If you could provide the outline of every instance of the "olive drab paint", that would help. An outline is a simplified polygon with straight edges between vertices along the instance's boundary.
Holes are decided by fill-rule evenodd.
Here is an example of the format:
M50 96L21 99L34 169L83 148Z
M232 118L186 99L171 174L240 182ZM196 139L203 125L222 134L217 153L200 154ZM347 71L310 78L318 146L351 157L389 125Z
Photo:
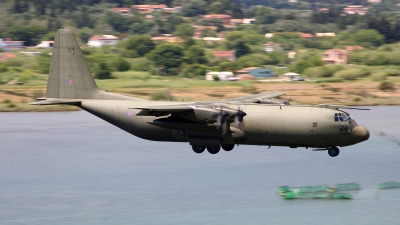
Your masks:
M221 147L227 151L232 150L235 144L241 145L287 146L292 148L303 147L321 150L328 150L329 155L333 157L339 154L338 146L348 146L367 140L370 134L366 128L359 126L349 114L341 110L349 107L323 105L311 106L297 106L272 100L272 98L280 96L285 93L275 92L265 93L238 98L215 101L193 102L151 101L105 92L98 89L74 35L70 29L59 29L56 35L53 48L51 65L45 98L38 98L39 102L30 103L37 105L67 104L76 106L134 135L147 140L173 142L188 142L196 153L200 153L207 149L212 154L217 154Z

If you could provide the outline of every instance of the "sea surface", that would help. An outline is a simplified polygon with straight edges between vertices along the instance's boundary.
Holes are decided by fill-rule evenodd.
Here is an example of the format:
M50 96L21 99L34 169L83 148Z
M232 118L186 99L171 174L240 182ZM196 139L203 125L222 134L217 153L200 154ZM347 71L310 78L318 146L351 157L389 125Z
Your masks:
M217 155L193 153L188 143L166 143L141 140L83 111L76 112L38 113L0 113L0 224L59 225L67 224L200 225L204 224L249 225L278 225L305 224L309 225L354 224L400 224L400 189L374 190L377 184L389 181L400 181L400 106L370 107L371 111L349 110L356 122L368 128L372 136L368 141L349 147L342 147L339 157L332 158L324 151L313 152L304 148L293 149L284 147L240 146L229 152L222 151ZM347 182L358 182L363 189L351 192L353 200L283 200L276 193L276 188L281 185L298 186L327 184L332 186Z

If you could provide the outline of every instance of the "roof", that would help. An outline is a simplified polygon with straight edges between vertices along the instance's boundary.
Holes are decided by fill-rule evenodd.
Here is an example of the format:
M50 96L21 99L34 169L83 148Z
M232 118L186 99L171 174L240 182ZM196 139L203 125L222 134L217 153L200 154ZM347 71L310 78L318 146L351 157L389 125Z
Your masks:
M232 17L232 16L225 14L207 14L209 15L204 15L204 18L216 18L227 19L231 19Z
M111 8L112 11L121 12L127 12L128 11L129 13L130 9L131 8Z
M207 29L208 28L214 31L217 31L218 28L215 26L198 26L197 28L196 26L196 31L202 31L203 29Z
M154 9L167 8L167 5L165 4L158 4L156 5L133 5L130 7L139 8L149 8Z
M347 6L347 8L362 8L365 6L359 5L351 5Z
M265 36L266 38L270 38L274 36L276 34L274 33L266 33Z
M293 72L290 72L283 74L283 76L299 76L299 74Z
M361 50L364 48L361 46L346 46L345 49L347 51L357 50Z
M306 33L299 33L301 37L302 36L304 38L311 38L314 36L312 34Z
M233 50L229 51L212 51L213 55L216 57L234 57L235 55L235 51L231 51Z
M262 68L260 67L249 67L247 68L243 68L235 72L239 73L243 73L248 72L252 70Z
M326 50L325 53L326 54L330 54L334 53L339 54L347 54L347 51L346 50L336 49L328 49L330 50Z
M249 74L242 74L235 76L241 80L251 80L255 79L255 77Z
M93 37L89 38L89 41L100 40L117 40L119 39L115 36L111 35L94 35L96 36L91 36Z
M324 37L328 36L332 37L336 36L335 33L316 33L316 36L319 37Z

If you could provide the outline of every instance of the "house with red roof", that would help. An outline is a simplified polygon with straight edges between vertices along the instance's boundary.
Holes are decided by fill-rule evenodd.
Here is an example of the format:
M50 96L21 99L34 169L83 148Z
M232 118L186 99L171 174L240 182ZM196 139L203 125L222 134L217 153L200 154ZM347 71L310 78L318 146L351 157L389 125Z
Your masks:
M195 31L193 37L194 39L198 39L201 38L201 34L204 29L210 29L215 32L217 32L217 29L219 29L215 26L197 26L195 29Z
M364 15L368 12L368 8L363 7L365 6L359 5L350 5L344 8L344 12L347 14L353 14Z
M342 65L347 65L348 61L348 54L346 50L334 49L328 49L330 50L326 50L322 58L322 60L326 62L327 64Z
M89 38L87 45L89 46L96 47L100 47L103 45L115 45L119 40L116 36L110 35L96 35Z
M141 13L150 13L154 11L160 11L165 9L168 8L166 4L158 4L154 5L131 5L131 9L132 8L136 10Z
M119 13L122 15L129 16L127 15L131 15L131 13L130 8L123 7L121 8L111 8L111 11Z
M312 34L308 33L300 33L302 32L298 33L300 34L300 36L304 37L302 38L310 39L314 37Z
M229 50L231 51L212 51L212 53L216 59L226 59L230 61L234 61L236 60L235 53L237 51L233 50Z
M221 19L224 25L229 25L230 23L231 18L232 20L232 16L225 14L207 14L209 15L204 15L203 18L206 19Z

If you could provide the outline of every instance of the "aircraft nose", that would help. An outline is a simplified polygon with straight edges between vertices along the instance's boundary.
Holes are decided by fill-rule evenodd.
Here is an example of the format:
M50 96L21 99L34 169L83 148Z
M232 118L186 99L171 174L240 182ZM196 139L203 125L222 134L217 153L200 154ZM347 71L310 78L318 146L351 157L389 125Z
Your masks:
M352 139L357 142L360 142L368 140L370 136L369 130L361 126L356 126L351 132Z

